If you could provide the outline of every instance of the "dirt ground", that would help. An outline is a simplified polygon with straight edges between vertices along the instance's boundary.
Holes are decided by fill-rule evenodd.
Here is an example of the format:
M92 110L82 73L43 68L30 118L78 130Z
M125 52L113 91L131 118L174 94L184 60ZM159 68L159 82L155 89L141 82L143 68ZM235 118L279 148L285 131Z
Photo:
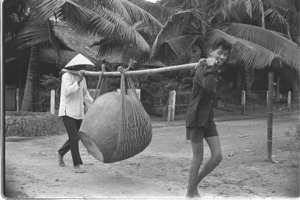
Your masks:
M177 198L185 198L189 167L191 159L191 150L190 143L185 140L185 128L183 120L172 122L153 120L153 138L151 143L144 151L132 158L120 162L109 164L103 164L87 153L85 148L80 142L80 150L86 173L78 174L73 172L72 162L70 152L65 157L66 167L58 167L56 150L66 141L67 134L31 138L9 137L5 138L5 188L6 196L12 198L126 198L145 198L149 199L156 198L172 199ZM295 144L290 137L286 136L287 132L293 132L299 120L298 115L275 116L273 126L273 160L278 163L267 162L267 117L226 121L217 118L216 122L220 135L223 152L223 161L213 172L200 183L199 190L203 199L265 199L282 198L287 199L299 196L299 164ZM205 161L209 156L209 150L206 144L205 149Z

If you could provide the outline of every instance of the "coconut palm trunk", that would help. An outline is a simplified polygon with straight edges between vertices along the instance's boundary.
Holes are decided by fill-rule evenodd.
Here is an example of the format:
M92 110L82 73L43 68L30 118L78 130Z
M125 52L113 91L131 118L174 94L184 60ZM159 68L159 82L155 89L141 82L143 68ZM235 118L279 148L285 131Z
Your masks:
M30 58L28 68L28 70L26 82L24 94L21 107L21 111L30 111L33 99L33 96L34 86L37 80L38 74L38 68L39 50L39 45L34 45L31 47Z
M299 76L300 78L300 74L298 71L298 77L294 79L296 80L293 81L293 90L292 99L292 103L299 106L300 104L300 82L299 78L300 80Z
M251 87L254 81L255 73L254 69L245 67L245 71L244 69L245 75L245 86L247 97L252 100L253 100L253 92L251 91Z

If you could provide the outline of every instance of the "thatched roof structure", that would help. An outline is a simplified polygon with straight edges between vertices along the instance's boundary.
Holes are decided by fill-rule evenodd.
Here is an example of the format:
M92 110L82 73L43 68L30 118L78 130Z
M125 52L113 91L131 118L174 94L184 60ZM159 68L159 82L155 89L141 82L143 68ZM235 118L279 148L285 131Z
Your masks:
M165 67L167 66L163 63L157 60L149 60L145 62L144 62L142 66L145 68L156 68Z
M83 55L89 59L93 63L94 63L97 68L101 69L100 67L104 58L108 63L117 64L125 62L120 53L115 55L102 57L98 56L98 52L97 48L90 47L93 42L99 40L99 37L91 35L86 35L80 34L70 27L62 23L58 23L60 24L54 25L56 35L61 39L62 39L67 46L75 51L62 51L60 59L53 49L49 49L41 53L40 57L41 61L49 63L55 63L62 67L64 66L73 58L79 53ZM143 68L156 68L165 67L165 64L159 61L153 60L149 60L141 64Z
M75 51L61 51L61 57L59 58L57 54L51 49L42 52L40 57L41 61L49 63L59 63L59 65L64 66L75 56L79 53L83 55L89 59L93 63L97 66L101 66L103 58L110 63L123 63L122 55L116 55L105 57L98 56L98 50L89 46L100 38L95 36L84 34L86 35L80 34L70 27L69 27L62 23L54 25L54 30L56 35L61 39L62 39L67 46Z

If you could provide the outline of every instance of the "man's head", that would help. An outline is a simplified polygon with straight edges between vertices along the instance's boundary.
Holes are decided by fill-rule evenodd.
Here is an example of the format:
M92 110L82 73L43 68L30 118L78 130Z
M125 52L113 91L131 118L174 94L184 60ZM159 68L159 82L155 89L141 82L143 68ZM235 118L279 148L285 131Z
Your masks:
M232 47L231 43L230 43L226 40L222 38L218 38L212 43L208 51L208 57L214 57L217 61L218 59L218 65L222 65L227 59Z

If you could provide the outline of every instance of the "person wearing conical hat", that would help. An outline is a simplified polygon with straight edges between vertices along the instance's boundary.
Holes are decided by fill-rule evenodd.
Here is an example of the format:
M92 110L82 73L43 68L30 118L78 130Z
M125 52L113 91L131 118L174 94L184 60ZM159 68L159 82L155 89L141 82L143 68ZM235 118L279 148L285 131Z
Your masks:
M90 65L94 66L95 65L82 55L79 54L73 58L64 68L69 71L62 75L61 88L60 102L59 111L59 115L62 119L68 134L68 139L62 146L58 151L59 166L64 167L65 165L63 158L66 153L71 149L71 154L75 173L84 173L85 171L79 166L83 164L79 151L79 136L78 132L80 128L81 123L84 117L84 103L89 108L93 101L93 100L88 91L87 86L86 80L81 70L85 69L86 65Z

